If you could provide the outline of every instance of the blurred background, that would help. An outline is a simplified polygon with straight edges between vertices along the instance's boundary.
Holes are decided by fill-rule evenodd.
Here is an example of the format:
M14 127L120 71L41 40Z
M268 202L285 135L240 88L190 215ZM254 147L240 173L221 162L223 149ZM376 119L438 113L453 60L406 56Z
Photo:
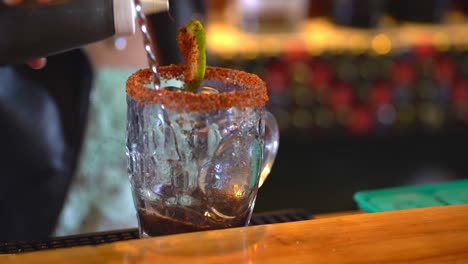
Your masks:
M304 208L313 214L357 209L352 197L356 191L459 179L468 177L468 163L465 155L468 143L468 2L460 0L388 0L236 0L209 0L205 1L171 1L171 14L161 14L151 18L158 40L160 64L181 63L175 43L175 29L194 17L203 20L207 30L208 64L239 69L257 74L267 82L270 98L268 105L280 124L281 134L279 154L269 178L259 192L255 212L297 208ZM58 235L114 229L137 226L126 170L124 147L126 112L124 85L126 78L137 69L147 67L140 34L130 37L114 38L84 48L95 66L96 75L87 131L78 171L56 231Z

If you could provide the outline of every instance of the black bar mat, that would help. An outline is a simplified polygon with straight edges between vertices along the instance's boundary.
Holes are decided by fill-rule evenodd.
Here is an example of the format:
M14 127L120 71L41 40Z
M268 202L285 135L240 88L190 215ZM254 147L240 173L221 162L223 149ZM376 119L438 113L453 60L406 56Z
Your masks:
M0 242L0 254L8 254L28 252L50 249L63 248L78 246L92 245L96 245L139 238L138 229L134 228L135 229L130 229L110 231L95 233L52 238L48 240L36 241ZM306 210L300 209L295 209L289 210L253 214L250 224L252 226L258 225L281 223L298 221L312 219L311 215Z

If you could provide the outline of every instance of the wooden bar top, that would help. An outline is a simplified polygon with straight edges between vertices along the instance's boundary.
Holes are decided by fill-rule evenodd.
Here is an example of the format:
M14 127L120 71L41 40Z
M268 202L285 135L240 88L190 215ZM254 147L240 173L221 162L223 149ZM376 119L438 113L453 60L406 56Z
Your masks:
M468 263L468 205L447 206L380 213L351 215L296 222L221 230L126 241L97 246L88 246L13 255L0 255L0 263L106 263L110 264L123 263L278 263L455 263Z

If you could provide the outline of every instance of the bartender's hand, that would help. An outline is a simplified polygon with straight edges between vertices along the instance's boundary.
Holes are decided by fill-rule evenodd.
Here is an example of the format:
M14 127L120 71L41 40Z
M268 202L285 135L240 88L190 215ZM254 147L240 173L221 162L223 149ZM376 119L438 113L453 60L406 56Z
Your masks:
M40 69L46 66L46 58L40 58L27 62L27 63L31 68L36 69ZM2 0L4 4L12 6L20 4L23 1L21 0ZM37 3L42 4L47 4L52 1L50 0L36 0Z

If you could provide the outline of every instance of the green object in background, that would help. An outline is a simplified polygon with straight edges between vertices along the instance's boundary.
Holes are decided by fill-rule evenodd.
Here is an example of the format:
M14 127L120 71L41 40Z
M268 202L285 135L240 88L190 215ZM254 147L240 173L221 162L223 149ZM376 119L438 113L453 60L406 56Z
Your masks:
M468 182L467 184L466 181L464 186L460 186L460 188L455 187L450 189L443 189L436 192L435 195L437 197L448 204L468 204Z
M384 189L364 191L362 191L355 193L354 198L360 209L369 212L377 212L397 210L447 205L458 204L468 204L468 180L458 180L444 183L409 186Z

